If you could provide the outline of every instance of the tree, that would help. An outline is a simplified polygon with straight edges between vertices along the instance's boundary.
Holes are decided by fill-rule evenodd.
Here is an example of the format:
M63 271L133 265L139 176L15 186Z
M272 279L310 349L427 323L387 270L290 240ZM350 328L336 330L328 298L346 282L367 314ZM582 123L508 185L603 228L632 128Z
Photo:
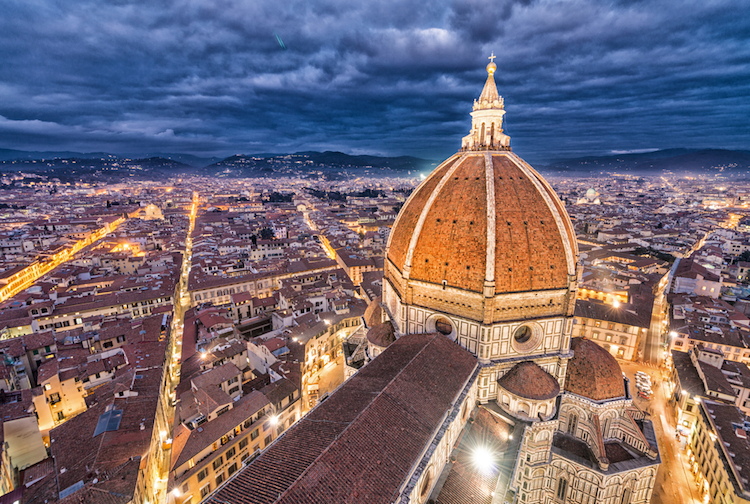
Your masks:
M746 262L750 262L750 250L746 250L739 255L738 260L739 261Z
M264 240L271 240L275 238L275 234L273 230L268 227L266 227L260 230L260 238Z

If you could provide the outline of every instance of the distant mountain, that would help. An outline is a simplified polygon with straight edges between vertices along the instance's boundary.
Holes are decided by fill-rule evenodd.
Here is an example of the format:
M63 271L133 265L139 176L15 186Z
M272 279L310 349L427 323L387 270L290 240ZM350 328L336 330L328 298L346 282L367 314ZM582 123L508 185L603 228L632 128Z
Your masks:
M128 178L160 180L167 177L196 172L194 167L173 160L156 157L140 159L123 159L103 157L87 159L75 158L35 160L24 159L9 161L0 161L0 172L5 173L21 172L44 176L50 179L56 178L63 182L85 181L119 182Z
M0 161L17 160L46 160L58 158L76 158L83 159L106 158L114 159L119 156L102 152L83 153L68 151L24 151L0 148Z
M192 167L199 168L215 163L223 159L222 157L200 157L188 154L172 153L148 153L147 155L139 157L153 157L176 161L178 162Z
M438 163L434 161L408 156L386 157L363 155L355 156L333 151L319 152L308 151L291 154L265 155L235 155L204 168L208 172L214 171L219 176L253 177L274 175L321 176L328 178L339 178L347 174L395 176L414 176L431 171Z
M750 151L737 151L717 149L668 149L644 153L622 154L606 156L593 156L571 159L564 159L555 161L546 166L538 167L544 172L554 172L587 174L608 173L629 173L642 175L667 173L684 174L701 174L721 172L730 173L734 175L750 175Z
M127 177L143 179L155 179L185 175L200 175L226 178L299 176L326 179L342 179L354 176L414 176L431 171L438 163L433 161L412 157L353 156L339 152L301 152L293 154L274 154L234 155L225 159L215 158L203 158L187 154L164 153L136 159L104 153L46 152L32 152L3 149L0 153L0 172L25 172L59 179L66 182L81 181L114 181Z
M435 161L408 156L388 157L364 155L353 155L332 151L320 152L308 151L291 154L274 154L234 155L224 159L199 157L187 154L167 153L134 159L102 152L95 153L55 152L34 152L0 149L0 172L26 172L58 178L65 181L80 181L89 180L114 181L127 177L155 179L185 175L201 175L225 178L280 177L304 177L330 180L364 176L416 177L430 172L439 164ZM750 151L738 151L715 149L669 149L650 152L587 157L557 160L546 166L537 166L543 173L582 176L615 173L628 173L639 175L671 173L680 174L723 173L735 177L750 177Z

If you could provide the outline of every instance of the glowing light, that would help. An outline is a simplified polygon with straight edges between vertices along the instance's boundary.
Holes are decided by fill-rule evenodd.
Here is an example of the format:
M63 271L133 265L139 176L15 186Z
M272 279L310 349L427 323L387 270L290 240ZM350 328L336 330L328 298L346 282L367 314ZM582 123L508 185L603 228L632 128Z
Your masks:
M277 425L279 421L279 419L278 415L275 415L270 418L271 425Z
M615 299L612 304L614 306L612 307L619 308L620 306L620 301L617 299Z
M203 350L199 353L201 353L201 358L204 359L207 357L207 352L204 350Z
M696 403L700 403L701 402L701 398L698 396L694 396L694 400Z
M473 461L475 466L482 472L486 474L491 473L495 466L493 454L485 447L480 447L475 449L473 453Z

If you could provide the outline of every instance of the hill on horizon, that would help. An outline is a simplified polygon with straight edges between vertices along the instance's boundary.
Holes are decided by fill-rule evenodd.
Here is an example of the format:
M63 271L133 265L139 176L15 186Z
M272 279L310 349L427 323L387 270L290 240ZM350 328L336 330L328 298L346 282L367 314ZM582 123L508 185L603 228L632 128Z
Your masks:
M438 165L438 161L406 156L351 155L337 151L303 151L290 154L238 154L224 158L205 158L187 154L162 153L140 158L123 157L104 152L80 153L65 151L53 151L37 152L0 149L0 171L7 173L21 171L58 178L65 181L84 180L112 181L125 177L148 179L187 175L200 175L227 178L288 177L296 176L334 180L346 179L353 176L416 177L430 172ZM537 165L537 170L550 175L586 176L616 173L639 175L672 174L723 174L734 177L750 177L750 151L739 151L720 149L694 149L676 148L648 152L592 156L556 160L546 165Z

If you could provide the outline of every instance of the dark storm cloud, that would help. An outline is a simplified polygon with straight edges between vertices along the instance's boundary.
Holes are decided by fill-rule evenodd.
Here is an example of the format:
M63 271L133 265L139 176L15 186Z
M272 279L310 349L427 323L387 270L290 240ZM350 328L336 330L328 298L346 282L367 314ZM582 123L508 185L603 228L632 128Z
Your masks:
M542 1L365 1L192 0L127 2L6 0L0 30L0 147L35 150L104 150L117 153L178 152L217 154L333 149L356 153L411 154L437 158L454 152L471 125L468 113L486 78L486 56L493 50L498 57L497 86L506 99L506 127L516 151L531 161L589 153L683 146L749 148L750 17L744 15L749 2L662 0L603 2L594 0Z

